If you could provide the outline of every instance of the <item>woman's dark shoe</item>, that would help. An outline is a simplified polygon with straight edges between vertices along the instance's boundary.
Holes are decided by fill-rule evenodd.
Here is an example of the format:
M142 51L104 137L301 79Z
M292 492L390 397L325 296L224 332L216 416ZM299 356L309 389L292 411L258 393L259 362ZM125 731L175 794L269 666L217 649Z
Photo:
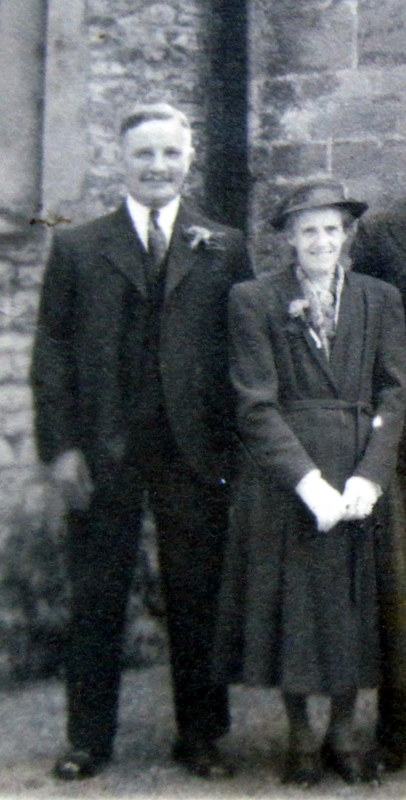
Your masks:
M323 763L325 767L334 770L347 784L358 784L364 782L371 782L377 778L370 776L364 755L356 751L345 751L336 749L327 742L325 742L322 748L321 754Z
M322 767L319 751L312 752L308 752L293 750L289 750L287 754L284 772L282 779L283 784L294 784L299 785L303 788L311 787L320 781L322 776Z
M101 771L109 760L109 756L96 756L84 750L72 749L57 760L53 770L53 776L61 780L72 781L92 777Z
M386 734L382 734L378 739L378 744L379 760L383 770L392 771L400 770L406 766L406 737L404 731L400 734L393 732Z
M373 742L363 755L364 765L364 772L367 782L371 782L380 783L381 781L384 770L380 748L377 742Z

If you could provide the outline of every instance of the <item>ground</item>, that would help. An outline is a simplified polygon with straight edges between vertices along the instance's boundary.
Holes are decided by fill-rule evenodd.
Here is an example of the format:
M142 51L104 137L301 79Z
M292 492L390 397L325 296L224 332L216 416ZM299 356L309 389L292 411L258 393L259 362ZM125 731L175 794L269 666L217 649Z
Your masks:
M278 691L237 687L231 690L233 721L232 730L222 743L222 749L235 762L237 773L234 779L210 782L193 777L171 762L170 751L174 730L167 666L157 666L146 669L127 671L123 679L120 710L120 723L114 760L104 772L92 779L69 784L53 780L50 771L55 757L60 753L64 743L64 696L62 682L54 679L0 693L0 712L2 736L0 742L0 799L23 798L27 800L60 800L64 799L91 800L113 800L120 798L135 800L248 800L285 800L338 800L345 797L357 800L406 800L406 770L386 777L380 786L350 787L331 774L317 787L308 792L281 785L280 778L286 741L287 727ZM371 729L375 711L374 693L364 692L357 710L361 736ZM321 738L325 726L327 707L325 700L317 700L312 707L314 723Z

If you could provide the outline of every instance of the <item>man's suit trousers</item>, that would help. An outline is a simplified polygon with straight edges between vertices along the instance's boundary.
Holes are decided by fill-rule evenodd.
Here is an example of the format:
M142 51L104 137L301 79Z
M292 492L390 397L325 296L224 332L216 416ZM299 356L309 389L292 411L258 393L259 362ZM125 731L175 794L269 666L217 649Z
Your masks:
M113 474L108 486L102 486L96 490L89 513L70 518L68 543L68 567L71 589L71 621L66 663L68 699L68 736L72 746L110 756L116 727L123 633L126 609L136 559L145 490L157 523L160 564L166 607L176 719L180 735L212 739L225 733L229 724L226 688L213 685L210 679L210 660L224 542L228 518L228 488L222 485L212 486L201 481L178 457L148 460L148 468L141 469L134 461Z

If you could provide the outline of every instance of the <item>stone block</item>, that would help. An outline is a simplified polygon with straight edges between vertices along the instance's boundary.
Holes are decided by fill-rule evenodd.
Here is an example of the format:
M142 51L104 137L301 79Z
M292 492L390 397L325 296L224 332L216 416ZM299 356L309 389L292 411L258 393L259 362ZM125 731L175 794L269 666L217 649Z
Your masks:
M13 276L14 271L13 266L10 261L4 260L0 260L0 295L3 296L10 291L10 286Z
M251 193L250 212L250 217L253 221L250 230L250 238L253 255L254 269L257 274L263 271L274 271L290 262L291 258L291 249L283 235L274 231L270 223L270 219L273 215L276 207L287 191L295 184L285 180L278 183L273 182L270 175L267 180L258 181Z
M204 8L204 4L193 2L188 4L179 5L177 13L177 19L179 26L188 26L192 25L194 26L205 22L206 9Z
M406 28L406 17L404 0L359 0L359 64L366 64L381 65L406 64L406 50L405 46Z
M29 351L27 352L23 352L11 354L11 362L12 374L14 381L19 382L23 382L28 381L31 364L31 352ZM0 370L1 368L1 355L0 357Z
M348 185L359 186L358 195L361 190L361 186L365 186L366 180L370 179L372 187L375 182L377 188L379 184L379 174L381 170L382 152L382 146L377 142L372 140L370 141L348 142L337 142L333 144L332 155L332 168L333 172L336 177L344 180ZM370 168L373 163L373 169Z
M30 406L22 407L24 408L4 410L0 411L0 417L1 429L4 434L9 437L19 437L21 434L30 432L32 428L32 410ZM0 403L1 401L1 389L0 391Z
M0 396L0 421L4 414L11 413L22 410L27 410L31 408L31 394L28 386L14 385L10 383L1 387ZM2 427L0 423L0 431Z
M4 333L0 335L0 354L9 351L15 353L26 353L30 352L32 340L30 336L18 333Z
M254 185L250 199L250 216L252 220L252 226L256 231L261 230L265 227L270 227L269 220L273 213L276 205L282 196L279 190L272 181L272 177L268 172L268 175L257 181Z
M38 460L36 448L32 436L28 435L23 435L14 445L13 450L15 457L20 464L28 465L32 465L36 464Z
M0 437L0 469L14 464L16 460L16 456L12 446L10 444L4 437Z
M8 383L13 382L15 377L13 367L13 357L12 352L8 351L0 352L0 384Z
M259 124L258 139L265 142L271 142L271 141L285 138L283 135L283 131L281 127L281 119L279 114L274 111L267 111L259 113Z
M271 153L271 157L268 166L269 172L274 179L279 176L290 177L305 177L327 171L327 148L325 144L283 144L279 145L275 144L272 148Z
M112 13L112 9L111 0L89 0L86 4L87 8L87 20L91 21L94 16L111 17ZM115 0L114 7L114 15L117 17L133 12L135 5L140 5L140 3L134 3L134 0ZM152 0L143 1L143 5L147 5Z
M254 6L251 17L251 49L256 71L260 68L266 70L269 75L349 68L354 64L356 28L356 7L353 0L333 0L326 2L315 0L296 2L292 0L280 0L276 3L271 3L260 0ZM257 61L256 53L257 41L261 42Z
M295 80L291 80L265 79L264 81L258 82L257 86L253 87L253 95L256 100L255 117L255 125L253 125L253 138L268 141L274 139L281 139L285 138L283 128L281 122L285 113L297 105L300 99L299 90Z
M11 312L13 329L19 332L25 332L33 334L36 328L38 305L39 296L37 291L27 289L24 291L18 291L12 298Z
M45 69L46 90L43 119L42 197L44 216L59 216L66 217L66 201L75 201L78 206L81 199L83 190L83 181L87 167L86 135L88 54L84 32L84 22L85 4L80 0L70 0L69 12L56 0L47 0L47 31Z
M390 204L392 200L405 195L406 191L405 177L406 173L406 139L402 141L396 140L387 140L382 145L372 142L346 142L336 143L333 148L333 167L335 174L344 179L352 192L370 203L373 210Z
M404 91L405 69L399 69L383 74L376 70L350 70L337 73L334 77L328 76L326 80L304 79L298 87L296 101L283 112L280 119L280 138L304 140L309 139L359 139L392 135L405 129L406 119L406 96Z
M259 97L260 107L268 111L272 110L281 114L288 108L298 100L298 89L294 80L284 79L285 80L267 78L258 84L258 88L256 93Z
M42 265L43 267L43 261L40 268L37 266L30 266L18 267L16 273L16 280L17 284L20 289L26 289L39 288L42 282L43 272Z

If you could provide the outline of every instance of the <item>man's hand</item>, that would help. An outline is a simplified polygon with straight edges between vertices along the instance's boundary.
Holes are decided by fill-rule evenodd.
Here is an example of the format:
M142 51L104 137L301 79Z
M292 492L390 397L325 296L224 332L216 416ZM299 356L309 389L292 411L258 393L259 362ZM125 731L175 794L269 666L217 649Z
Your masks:
M68 510L85 511L89 506L94 487L89 470L84 456L79 449L71 449L57 456L53 462L48 466L48 475L50 482L54 484L59 490Z
M363 519L370 515L377 500L382 493L380 486L367 479L360 476L353 476L347 480L342 497L345 506L345 510L343 519L347 521Z
M343 519L345 508L343 498L338 491L331 486L327 481L322 478L319 470L313 470L307 473L295 487L296 492L305 504L314 515L316 519L317 530L321 532L326 532L333 528L337 523Z

